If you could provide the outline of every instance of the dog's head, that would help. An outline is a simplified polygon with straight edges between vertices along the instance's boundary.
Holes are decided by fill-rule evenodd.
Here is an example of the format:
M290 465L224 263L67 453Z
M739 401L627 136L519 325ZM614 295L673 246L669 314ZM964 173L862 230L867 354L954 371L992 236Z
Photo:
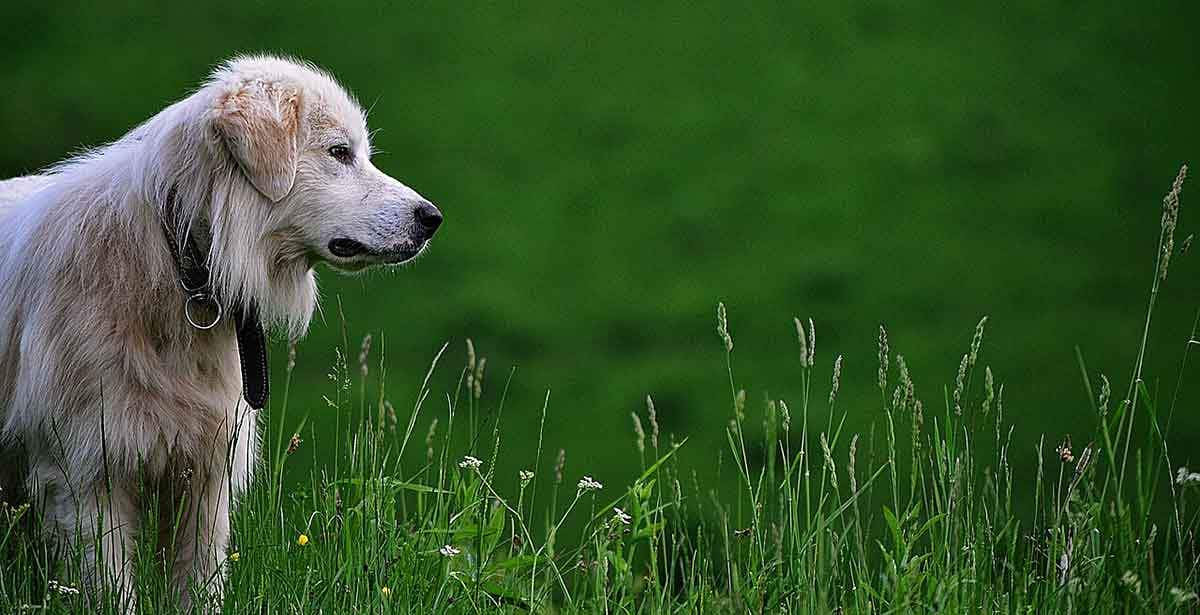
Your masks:
M280 258L304 258L311 264L324 261L341 270L356 271L372 265L404 263L418 256L442 222L441 212L418 193L373 166L364 111L331 77L311 66L271 57L246 57L232 60L217 71L211 84L217 88L212 115L214 137L241 175L266 201L265 226L276 243Z

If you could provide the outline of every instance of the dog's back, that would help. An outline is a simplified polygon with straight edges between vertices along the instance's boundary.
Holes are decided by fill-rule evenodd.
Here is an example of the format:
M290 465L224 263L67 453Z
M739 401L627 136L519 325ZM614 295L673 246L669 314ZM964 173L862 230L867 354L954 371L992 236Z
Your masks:
M0 253L4 250L8 242L4 230L15 227L9 218L15 214L22 202L35 193L52 183L52 177L44 175L33 175L0 181ZM20 481L21 456L17 442L0 442L0 502L7 501L14 504L21 500ZM8 373L0 373L0 424L4 423L5 407L10 391L6 390L12 384ZM11 366L6 365L6 347L11 341L7 332L0 331L0 372L6 372Z
M2 219L13 206L39 190L47 186L52 182L52 177L45 175L31 175L0 181L0 219Z

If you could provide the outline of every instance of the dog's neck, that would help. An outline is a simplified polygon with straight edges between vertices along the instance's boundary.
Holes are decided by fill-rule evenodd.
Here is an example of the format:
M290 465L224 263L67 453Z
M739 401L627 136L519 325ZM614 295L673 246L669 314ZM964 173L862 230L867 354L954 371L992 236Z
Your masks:
M263 409L269 396L269 371L265 333L257 306L252 299L242 299L233 305L229 297L221 297L213 287L206 253L199 247L199 238L207 236L211 247L211 237L206 224L181 224L177 217L176 190L172 189L168 194L167 200L159 210L165 217L162 221L162 227L172 258L176 265L180 284L185 294L183 317L191 327L203 333L217 326L224 317L233 320L241 369L243 398L253 409ZM204 309L205 315L194 313ZM176 218L174 225L169 218Z

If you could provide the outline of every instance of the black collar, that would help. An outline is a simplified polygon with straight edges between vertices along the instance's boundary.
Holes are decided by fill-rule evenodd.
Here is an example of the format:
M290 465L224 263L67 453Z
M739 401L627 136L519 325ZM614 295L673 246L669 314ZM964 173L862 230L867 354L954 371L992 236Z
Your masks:
M185 294L184 307L184 317L191 326L200 331L207 331L217 326L223 317L224 305L211 289L210 271L190 232L185 235L183 250L176 240L174 231L163 216L162 224L167 243L178 271L180 284ZM269 376L266 337L257 307L252 300L232 307L241 368L243 397L250 407L258 409L265 407L269 394ZM173 190L168 198L168 207L164 214L173 213L174 195Z

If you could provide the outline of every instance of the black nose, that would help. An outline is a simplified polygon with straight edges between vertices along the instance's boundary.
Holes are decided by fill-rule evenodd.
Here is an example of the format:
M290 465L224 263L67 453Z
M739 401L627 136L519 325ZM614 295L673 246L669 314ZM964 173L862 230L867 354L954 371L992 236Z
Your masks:
M441 213L435 206L428 202L424 202L417 206L414 211L414 216L418 224L427 232L429 236L432 236L442 223L443 217Z

